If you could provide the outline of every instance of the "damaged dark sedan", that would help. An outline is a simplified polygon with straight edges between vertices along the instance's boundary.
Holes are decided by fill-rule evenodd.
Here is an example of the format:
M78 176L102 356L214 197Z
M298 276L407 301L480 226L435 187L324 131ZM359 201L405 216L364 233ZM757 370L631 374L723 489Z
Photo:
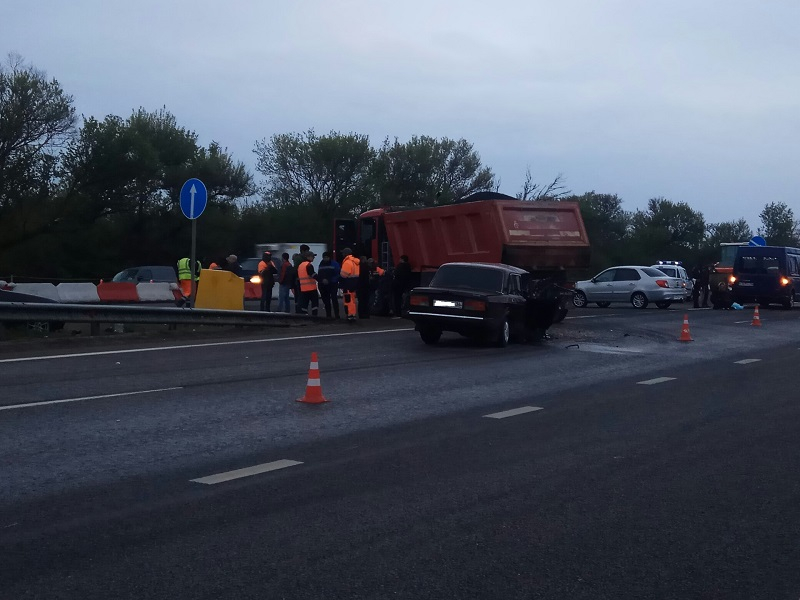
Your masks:
M571 297L572 292L546 280L533 280L528 272L519 268L502 264L470 263L448 263L439 268L430 285L413 289L410 295L408 317L413 321L425 344L436 344L446 330L502 347L514 340L523 341L542 339L551 324L563 318L565 304Z

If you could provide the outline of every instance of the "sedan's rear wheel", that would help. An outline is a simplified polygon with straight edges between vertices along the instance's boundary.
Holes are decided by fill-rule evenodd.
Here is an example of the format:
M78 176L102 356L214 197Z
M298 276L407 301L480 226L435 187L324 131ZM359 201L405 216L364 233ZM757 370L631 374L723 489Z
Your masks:
M560 308L562 309L558 309L554 317L553 322L554 324L563 322L566 317L568 313L568 309L564 308Z
M608 301L599 301L601 302L596 302L596 305L601 308L605 308L609 307L611 303Z
M495 345L502 348L507 346L509 344L511 333L510 325L507 318L504 318L498 330L495 340Z
M420 336L422 340L425 344L431 345L435 345L440 339L442 334L442 330L436 327L432 326L423 326L420 330Z
M573 297L573 305L578 308L586 307L587 302L587 298L584 292L580 291L576 291Z
M645 295L641 292L635 292L631 297L631 303L635 308L639 309L643 309L647 307L648 301Z
M668 309L672 302L670 301L659 301L655 303L658 308L661 309Z

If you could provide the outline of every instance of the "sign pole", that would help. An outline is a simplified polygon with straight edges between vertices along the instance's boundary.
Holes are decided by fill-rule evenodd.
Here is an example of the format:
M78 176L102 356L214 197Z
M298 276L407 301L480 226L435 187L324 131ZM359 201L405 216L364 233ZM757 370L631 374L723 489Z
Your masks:
M194 309L197 289L197 280L195 275L196 271L196 241L197 219L191 219L192 226L191 237L190 271L192 276L191 279L191 292L190 307Z
M190 307L194 308L195 304L197 289L197 276L199 276L196 267L197 260L196 255L196 221L206 208L208 197L206 186L199 179L191 178L184 183L181 189L179 197L181 209L185 217L192 221L190 263L189 267L190 273L191 290L190 301Z

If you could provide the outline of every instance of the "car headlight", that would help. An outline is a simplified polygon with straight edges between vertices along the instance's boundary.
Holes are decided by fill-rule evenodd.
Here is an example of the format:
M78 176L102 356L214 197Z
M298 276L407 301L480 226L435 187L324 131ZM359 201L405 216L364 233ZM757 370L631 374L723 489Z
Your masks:
M254 275L250 278L250 282L254 284L261 284L262 280L260 276L258 275Z

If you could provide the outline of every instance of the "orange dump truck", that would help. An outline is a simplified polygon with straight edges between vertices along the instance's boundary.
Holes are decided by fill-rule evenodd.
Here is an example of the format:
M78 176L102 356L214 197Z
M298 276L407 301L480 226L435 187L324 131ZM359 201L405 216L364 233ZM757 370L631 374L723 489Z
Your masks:
M373 258L383 269L392 269L402 255L407 255L416 279L415 285L426 285L440 265L450 262L502 263L522 268L531 273L531 281L545 281L561 285L568 283L573 271L587 268L589 264L589 242L578 205L570 202L522 201L497 193L480 192L453 204L417 209L379 208L364 213L356 220L337 220L334 248L339 254L344 247L352 248L355 254ZM374 305L380 303L378 293Z

